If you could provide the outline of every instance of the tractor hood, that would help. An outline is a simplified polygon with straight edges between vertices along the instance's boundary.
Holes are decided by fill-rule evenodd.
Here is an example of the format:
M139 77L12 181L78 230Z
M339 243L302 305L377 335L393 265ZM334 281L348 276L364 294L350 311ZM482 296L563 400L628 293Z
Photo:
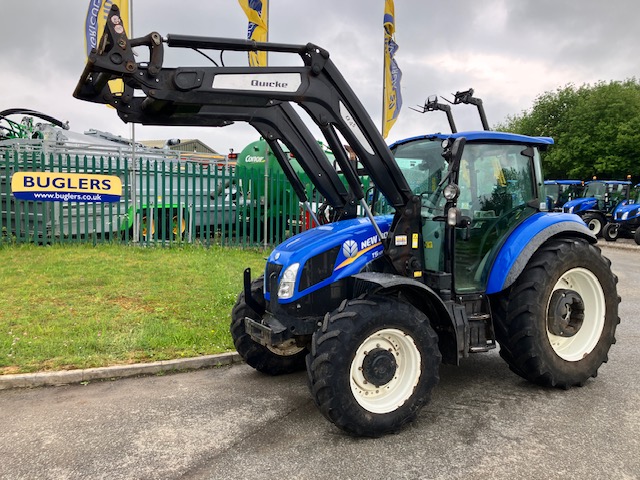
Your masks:
M614 211L613 216L615 221L623 221L631 219L637 217L640 213L640 204L635 203L631 202L625 200L618 205Z
M308 230L288 239L273 250L268 259L265 278L269 278L270 272L278 272L278 284L280 284L285 271L298 265L293 293L289 298L279 298L279 303L290 303L305 295L361 271L364 266L383 254L383 245L370 221L366 217L335 222ZM376 222L385 237L393 219L392 214L376 217ZM265 291L265 298L270 301L270 293Z
M584 198L579 198L566 202L563 207L563 211L566 213L572 213L576 214L580 212L596 208L598 201L595 197L588 197Z

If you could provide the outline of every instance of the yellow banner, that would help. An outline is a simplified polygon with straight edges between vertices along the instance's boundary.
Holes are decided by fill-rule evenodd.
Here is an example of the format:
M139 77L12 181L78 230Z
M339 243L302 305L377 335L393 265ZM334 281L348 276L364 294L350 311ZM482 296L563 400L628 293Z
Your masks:
M384 70L383 101L383 125L382 132L383 138L386 138L391 128L395 123L399 114L402 103L400 84L402 73L397 64L394 58L398 46L395 42L395 23L394 0L385 0L385 9L383 22L384 32Z
M117 5L119 9L121 21L127 35L130 35L129 6L129 0L89 0L89 5L85 25L85 35L86 55L88 56L92 49L96 48L104 30L108 15L112 5ZM109 82L109 88L113 94L121 94L124 90L124 85L122 80L114 80Z
M244 11L248 19L247 39L265 43L268 39L268 0L237 0ZM267 66L267 52L261 51L257 52L249 52L249 62L250 66Z

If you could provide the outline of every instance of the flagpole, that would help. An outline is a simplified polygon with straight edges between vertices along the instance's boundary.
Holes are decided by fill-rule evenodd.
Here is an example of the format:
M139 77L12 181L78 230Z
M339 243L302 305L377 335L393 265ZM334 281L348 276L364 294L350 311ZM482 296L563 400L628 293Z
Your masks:
M266 138L264 139L265 145L265 156L264 179L264 207L263 236L264 234L263 243L263 247L266 249L268 245L268 237L267 233L268 229L268 218L267 211L268 205L269 169L269 145ZM267 26L266 37L266 41L269 42L269 8L270 2L266 0L265 21L265 25ZM269 54L268 50L265 54L266 66L268 66L268 58Z
M382 80L382 89L381 128L381 133L384 139L384 131L386 112L386 100L385 96L386 78L386 67L387 49L386 34L384 22L384 15L386 12L386 0L382 0L383 4L383 64L382 73L383 71Z
M139 241L139 234L140 220L138 215L136 212L136 203L137 199L136 190L135 160L136 154L135 123L131 122L130 126L131 136L131 170L132 174L131 197L133 208L133 242L136 243ZM129 30L128 34L130 39L134 38L133 29L133 0L128 0L129 10Z
M382 92L381 99L382 97L381 114L381 134L384 135L385 111L385 104L386 106L385 97L385 93L386 71L385 65L386 61L386 36L384 30L384 22L383 24L383 64L382 73L383 71L382 80ZM383 1L383 9L385 0L381 0Z

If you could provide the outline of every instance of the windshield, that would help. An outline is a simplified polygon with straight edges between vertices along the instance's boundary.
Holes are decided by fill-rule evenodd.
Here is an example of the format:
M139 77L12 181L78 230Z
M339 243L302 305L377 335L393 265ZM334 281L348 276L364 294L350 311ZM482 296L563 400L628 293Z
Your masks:
M397 162L414 194L422 196L423 202L423 207L444 207L444 199L441 195L442 188L446 185L441 184L447 173L449 165L442 155L441 139L421 139L400 145L393 150Z
M588 197L593 197L599 199L603 199L605 194L606 189L606 185L602 182L591 182L587 184L585 189L583 193L583 197L587 198Z
M414 194L419 195L423 198L423 206L433 200L437 203L441 190L445 185L440 186L442 179L446 176L449 165L442 156L441 139L419 139L398 145L392 149L397 163ZM375 206L375 211L379 213L388 213L393 210L383 197Z

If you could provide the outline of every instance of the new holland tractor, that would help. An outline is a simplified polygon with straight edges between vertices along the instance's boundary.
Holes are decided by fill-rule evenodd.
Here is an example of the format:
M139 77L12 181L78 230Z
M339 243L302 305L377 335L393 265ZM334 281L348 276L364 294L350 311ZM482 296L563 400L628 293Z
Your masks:
M595 236L600 237L606 224L611 220L613 211L622 201L629 200L630 190L632 185L630 181L607 180L593 180L585 183L585 187L581 196L565 203L562 208L564 212L579 215Z
M170 35L165 40L157 33L129 40L120 25L117 7L112 7L99 48L91 54L74 94L79 99L112 105L124 121L150 124L223 126L234 120L248 122L268 141L302 201L308 203L300 182L279 145L285 144L338 215L335 220L287 239L269 254L264 272L245 271L244 285L231 314L231 332L237 352L255 369L271 375L307 369L311 395L323 415L341 429L356 436L378 436L401 429L428 403L439 378L440 363L457 365L466 356L500 347L500 354L514 373L536 384L564 389L585 384L606 360L618 322L617 278L595 244L597 240L577 215L546 212L540 151L553 143L552 139L486 131L430 135L406 139L388 147L357 97L325 51L318 46L250 42L246 40ZM260 67L194 66L171 68L162 65L163 46L179 48L248 51L259 50L300 56L301 65ZM394 211L392 215L377 215L343 146L343 140L352 148L365 172ZM297 103L322 132L348 185L342 181L291 103ZM123 78L125 94L115 97L108 89L107 80ZM148 47L150 62L135 62L132 47Z
M635 239L636 244L640 245L640 211L640 183L634 186L629 199L621 201L613 211L611 221L604 226L602 233L602 237L607 241L615 241L620 237L631 237Z

